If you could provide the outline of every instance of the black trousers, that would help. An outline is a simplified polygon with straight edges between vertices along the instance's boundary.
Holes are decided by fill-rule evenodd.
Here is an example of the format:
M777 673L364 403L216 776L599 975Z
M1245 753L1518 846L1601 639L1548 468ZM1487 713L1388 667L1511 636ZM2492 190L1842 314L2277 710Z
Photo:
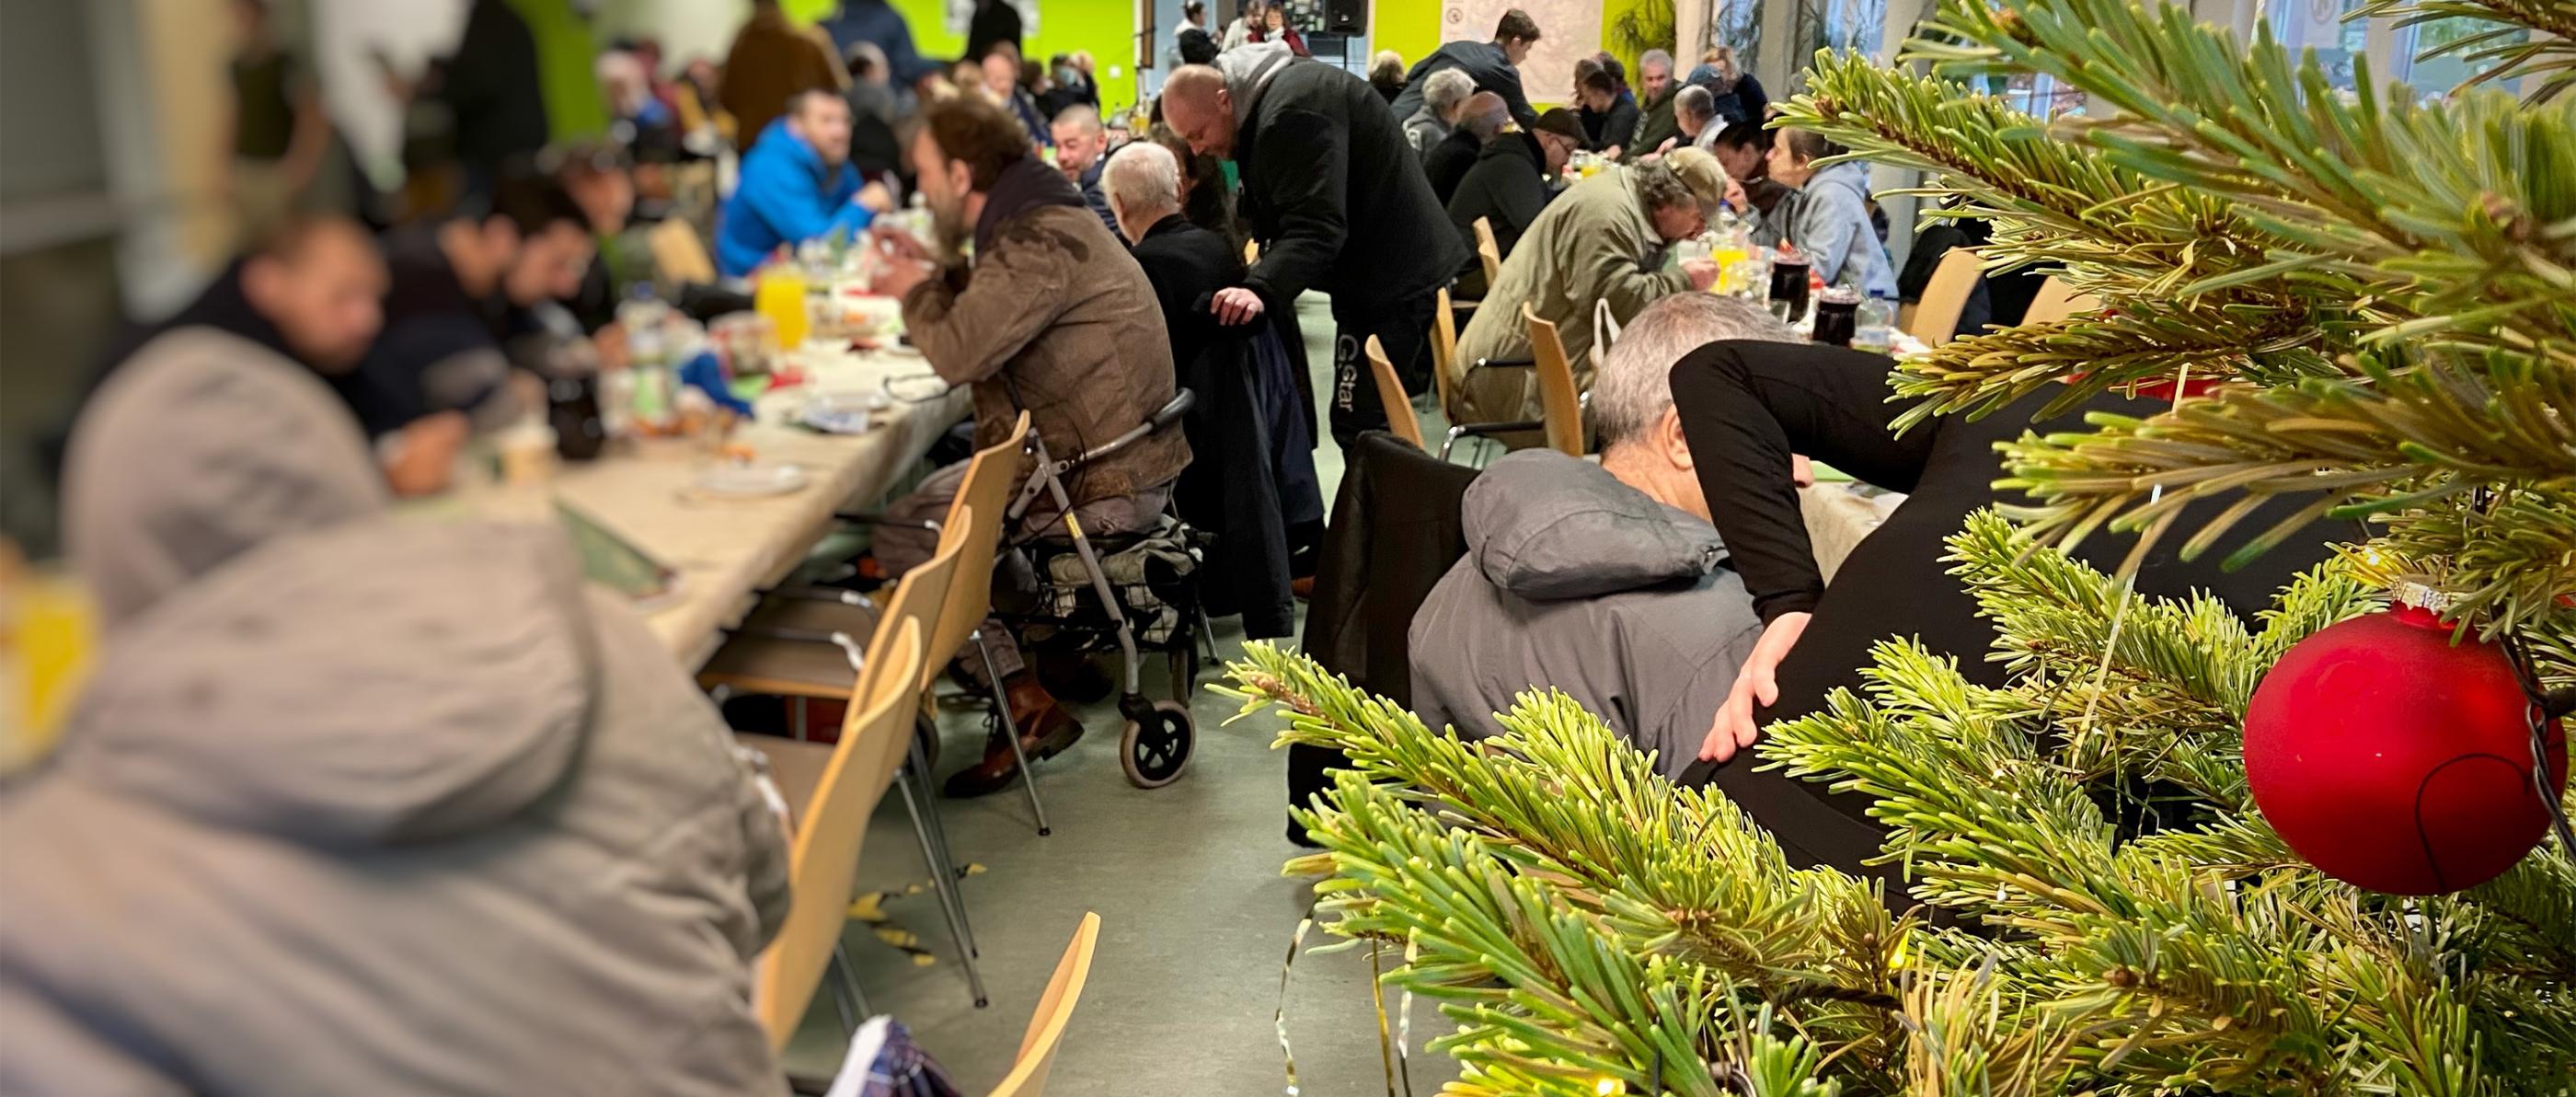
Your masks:
M1330 430L1338 445L1348 450L1362 431L1387 429L1389 420L1369 371L1364 349L1367 338L1376 336L1409 395L1424 392L1430 384L1429 331L1437 289L1397 302L1355 302L1346 307L1340 294L1335 297L1334 383L1329 411Z

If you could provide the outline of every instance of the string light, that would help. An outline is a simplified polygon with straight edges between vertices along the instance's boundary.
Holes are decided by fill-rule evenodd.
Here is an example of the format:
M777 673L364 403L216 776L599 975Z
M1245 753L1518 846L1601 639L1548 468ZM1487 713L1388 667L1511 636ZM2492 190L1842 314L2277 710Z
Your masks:
M1593 1089L1594 1093L1600 1097L1617 1097L1626 1093L1626 1088L1622 1080L1615 1077L1604 1076L1597 1079Z

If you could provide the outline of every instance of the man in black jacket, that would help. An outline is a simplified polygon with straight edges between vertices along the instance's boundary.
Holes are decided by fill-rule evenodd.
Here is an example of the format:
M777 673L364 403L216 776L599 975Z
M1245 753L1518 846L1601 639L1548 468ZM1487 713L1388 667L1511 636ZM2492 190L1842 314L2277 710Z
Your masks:
M1215 313L1229 323L1293 309L1298 295L1310 287L1330 293L1337 328L1330 430L1340 440L1388 422L1374 385L1368 382L1361 348L1374 335L1413 391L1429 386L1426 346L1434 296L1470 261L1400 132L1397 117L1361 77L1266 44L1222 55L1218 67L1184 66L1167 81L1163 98L1166 119L1195 152L1235 159L1241 175L1242 213L1266 248L1242 284L1216 294Z
M1519 237L1553 195L1547 180L1561 172L1572 151L1584 145L1580 121L1571 110L1557 107L1542 114L1534 131L1509 126L1486 146L1448 203L1449 218L1472 249L1474 223L1479 217L1488 221L1501 256L1507 259ZM1486 290L1482 269L1470 269L1461 279L1457 292L1469 298L1480 298Z
M1514 123L1503 99L1491 93L1479 92L1469 98L1462 108L1458 122L1449 135L1433 145L1424 155L1423 170L1435 197L1444 207L1451 201L1487 146Z
M1516 8L1507 10L1499 21L1492 42L1451 41L1416 63L1406 75L1404 88L1390 106L1395 119L1409 118L1421 108L1426 78L1434 71L1459 67L1473 77L1477 91L1496 93L1505 100L1515 121L1525 127L1535 124L1537 116L1523 92L1518 67L1525 60L1540 37L1539 27L1526 12Z

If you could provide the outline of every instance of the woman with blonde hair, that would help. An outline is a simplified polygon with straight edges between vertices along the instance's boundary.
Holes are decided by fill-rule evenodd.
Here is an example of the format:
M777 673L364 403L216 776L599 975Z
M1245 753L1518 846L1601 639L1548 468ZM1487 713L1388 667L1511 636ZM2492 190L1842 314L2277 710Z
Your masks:
M1687 84L1706 88L1712 94L1716 110L1716 124L1720 129L1736 123L1758 124L1763 123L1770 101L1758 79L1739 68L1734 49L1726 45L1715 45L1703 53L1702 62L1690 73Z

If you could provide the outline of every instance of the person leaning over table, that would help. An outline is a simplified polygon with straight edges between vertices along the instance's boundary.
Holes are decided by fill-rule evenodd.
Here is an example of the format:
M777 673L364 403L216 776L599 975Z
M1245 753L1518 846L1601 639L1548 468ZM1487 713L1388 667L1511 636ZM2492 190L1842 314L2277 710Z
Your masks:
M1447 205L1450 220L1471 250L1475 245L1474 222L1485 219L1494 235L1500 257L1507 260L1525 231L1555 195L1549 182L1562 172L1573 150L1582 146L1582 130L1572 111L1557 107L1542 114L1536 130L1525 132L1510 125L1485 147ZM1455 292L1466 299L1478 299L1487 291L1481 264L1462 274Z
M1754 241L1766 247L1784 242L1803 253L1828 285L1850 280L1866 293L1894 297L1897 291L1894 267L1872 224L1868 199L1869 165L1861 161L1844 161L1819 169L1812 165L1817 160L1844 154L1850 150L1811 131L1785 127L1775 130L1773 144L1767 158L1767 176L1794 192L1781 206L1761 218L1755 228Z
M1473 80L1477 91L1494 93L1504 100L1514 121L1525 127L1534 124L1538 115L1524 93L1518 65L1524 64L1542 35L1539 26L1526 11L1512 7L1499 18L1491 41L1480 42L1464 40L1447 41L1420 60L1405 74L1403 90L1390 102L1395 118L1410 118L1420 107L1429 74L1451 68L1465 71Z
M1514 124L1503 99L1491 93L1478 92L1464 103L1456 128L1429 149L1423 160L1423 172L1436 200L1445 208L1486 148L1507 128Z
M584 582L578 557L558 526L396 514L360 431L316 374L254 338L195 324L156 337L106 382L77 424L63 495L67 557L99 606L101 658L51 757L0 786L9 853L0 924L0 1093L40 1095L139 1094L785 1094L784 1080L750 1004L752 963L788 911L787 853L775 818L710 702L622 598ZM256 264L248 275L254 302L281 288Z
M1066 177L1033 154L1016 119L981 97L963 96L926 105L910 153L937 232L936 247L882 225L871 238L894 256L875 288L899 300L907 335L942 380L972 387L978 447L996 445L1025 410L1037 435L1059 456L1106 441L1149 421L1176 393L1169 342L1152 285L1128 250L1092 212ZM1158 432L1070 474L1065 485L1082 528L1094 537L1136 530L1156 520L1191 453L1180 430ZM1020 653L998 621L983 629L1029 758L1049 758L1077 741L1085 729L1026 669ZM876 536L876 557L889 577L928 561L938 534L918 528L947 514L968 467L961 461L936 471L913 492L890 505ZM950 796L979 796L1006 787L1017 775L1015 755L997 728L981 760L951 776L943 787ZM997 564L996 599L1033 594L1034 576L1015 552ZM1041 497L1021 526L1029 534L1063 526L1050 498ZM984 668L970 647L959 654L969 676L980 679Z
M1603 445L1598 463L1541 448L1498 458L1468 487L1461 517L1469 554L1450 569L1417 610L1410 628L1411 706L1430 728L1454 725L1464 738L1489 738L1502 732L1494 714L1511 709L1514 695L1537 684L1564 690L1641 750L1657 753L1657 771L1674 778L1690 765L1762 628L1743 583L1730 566L1673 406L1667 378L1676 359L1707 342L1736 339L1791 343L1798 337L1756 304L1707 294L1676 294L1644 308L1605 358L1589 407Z
M1233 158L1240 167L1242 213L1265 248L1241 285L1218 293L1215 312L1231 323L1294 310L1297 297L1309 287L1330 293L1337 328L1330 431L1344 442L1388 422L1361 351L1369 337L1376 336L1410 392L1428 388L1429 326L1436 294L1470 262L1404 140L1396 117L1358 75L1309 59L1291 59L1280 45L1266 44L1224 54L1216 67L1187 66L1172 75L1164 90L1165 117L1196 152Z
M1540 418L1533 370L1516 366L1477 367L1478 361L1529 363L1532 343L1520 309L1525 302L1539 318L1556 324L1581 391L1591 384L1595 302L1607 301L1614 317L1624 322L1656 299L1687 290L1705 290L1717 280L1717 267L1705 260L1688 260L1666 270L1669 245L1701 234L1722 198L1726 180L1713 159L1695 149L1670 152L1657 163L1610 167L1566 189L1531 223L1461 336L1457 360L1465 375L1459 386L1462 422L1530 421Z

